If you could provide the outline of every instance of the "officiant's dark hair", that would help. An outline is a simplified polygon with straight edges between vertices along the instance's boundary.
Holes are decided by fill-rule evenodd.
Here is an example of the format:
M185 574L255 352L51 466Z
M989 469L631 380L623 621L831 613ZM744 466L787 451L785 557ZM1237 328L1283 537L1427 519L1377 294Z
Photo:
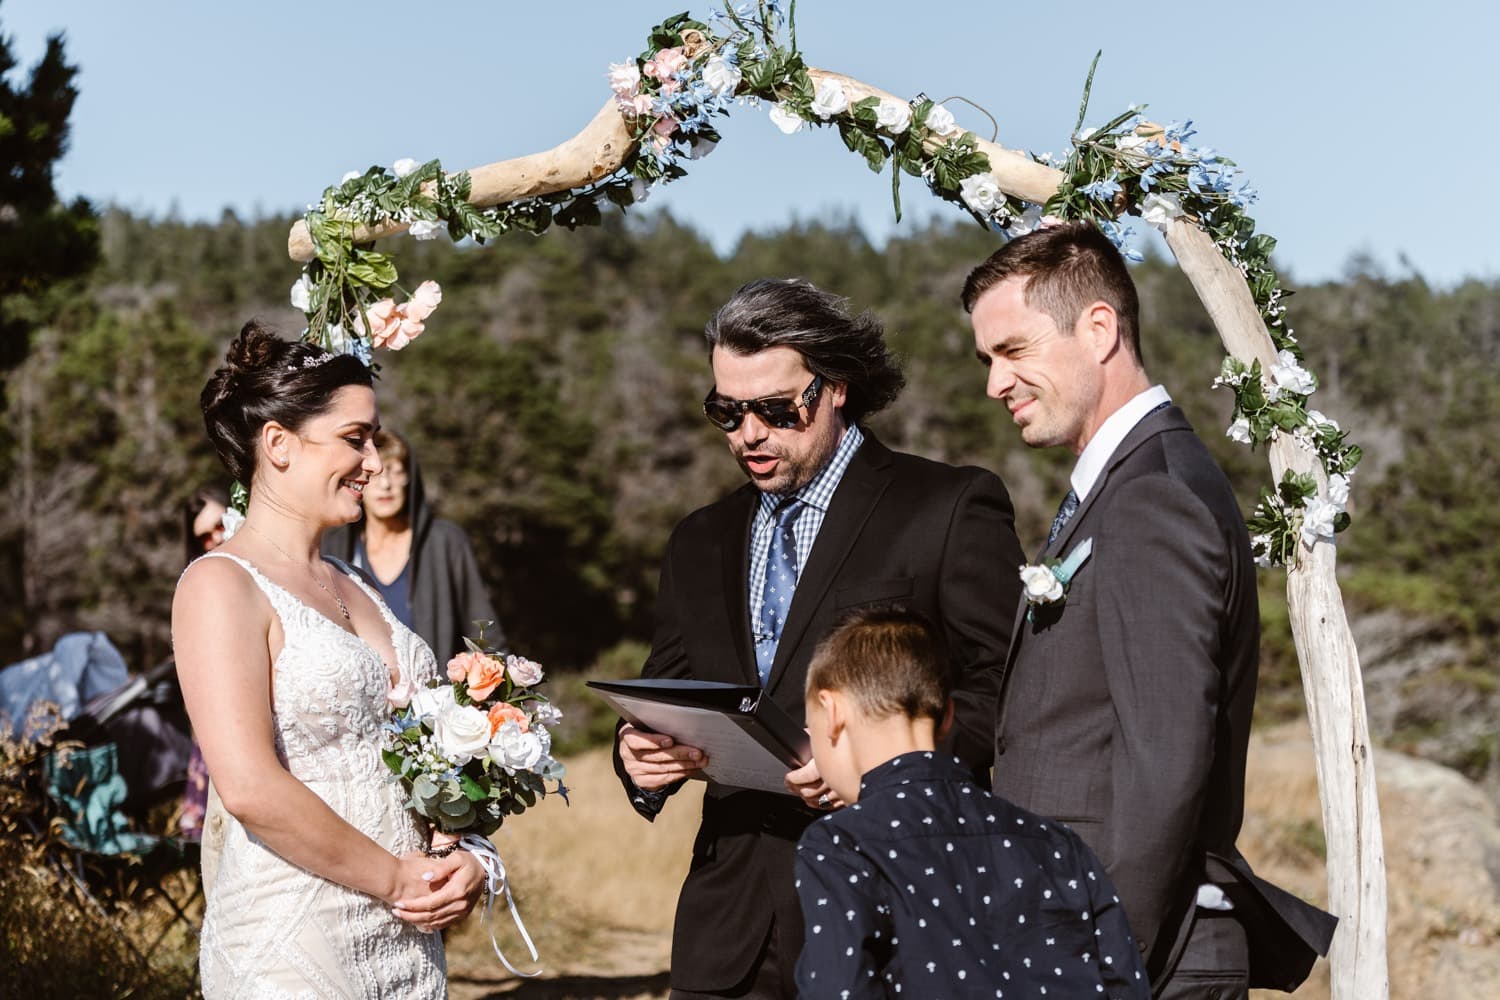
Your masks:
M336 390L349 385L373 386L371 371L354 355L337 354L303 341L289 342L253 319L243 327L226 352L225 363L212 374L199 399L209 438L232 477L249 488L256 465L256 439L267 422L274 421L294 432L329 408Z
M781 345L798 351L811 373L847 387L842 413L851 425L893 403L906 383L899 362L886 348L882 323L869 311L851 317L847 299L822 290L802 279L761 279L745 284L717 311L704 330L710 354L716 346L739 355L752 354Z
M1061 333L1070 335L1081 312L1096 301L1105 301L1117 314L1119 332L1139 365L1143 359L1139 339L1139 306L1136 288L1119 251L1093 223L1081 222L1044 227L1012 240L968 274L961 297L965 310L971 313L983 293L1012 277L1028 278L1023 293L1024 303L1049 315Z
M908 718L928 718L941 723L954 685L953 668L941 635L923 614L897 606L875 606L850 612L820 642L806 672L806 692L809 697L821 689L846 692L869 718L877 720L900 714Z

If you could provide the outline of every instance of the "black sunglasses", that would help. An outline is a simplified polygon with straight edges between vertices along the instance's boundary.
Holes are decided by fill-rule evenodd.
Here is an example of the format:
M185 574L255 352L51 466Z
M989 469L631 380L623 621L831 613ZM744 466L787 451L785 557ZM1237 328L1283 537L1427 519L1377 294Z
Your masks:
M794 398L774 396L742 401L718 396L716 388L710 390L703 403L704 413L713 424L725 432L731 432L739 427L747 411L753 412L763 421L773 428L786 429L796 426L799 421L799 408L809 408L819 395L822 385L821 376L815 375L807 388Z

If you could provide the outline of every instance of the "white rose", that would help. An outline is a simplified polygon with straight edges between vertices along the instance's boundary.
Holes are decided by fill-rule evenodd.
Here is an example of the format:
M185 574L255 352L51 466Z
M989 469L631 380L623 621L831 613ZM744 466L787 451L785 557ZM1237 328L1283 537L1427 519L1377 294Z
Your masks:
M1032 232L1040 226L1043 218L1043 208L1038 205L1032 205L1021 212L1021 216L1012 219L1006 230L1009 237L1014 238Z
M330 324L327 328L327 340L329 349L335 353L349 353L349 337L341 324Z
M929 111L925 123L927 128L939 136L947 137L960 131L955 119L951 112L941 105L934 105Z
M849 103L841 84L836 79L824 78L819 80L811 106L812 111L825 120L848 109Z
M226 509L221 518L221 524L223 529L222 540L225 542L229 541L243 524L245 520L245 516L233 507Z
M1005 207L1005 197L992 174L985 172L964 178L960 184L961 197L967 206L979 215L988 216Z
M1334 535L1334 519L1341 512L1337 506L1314 496L1307 500L1304 508L1301 535L1304 544L1310 548L1319 540L1331 540Z
M1321 426L1325 426L1331 427L1334 432L1338 432L1340 427L1337 421L1327 417L1317 410L1309 410L1307 414L1310 422L1321 430Z
M1026 599L1031 603L1048 603L1062 599L1064 592L1062 585L1050 568L1036 565L1029 565L1021 568L1020 574Z
M1183 216L1179 198L1175 195L1150 193L1142 200L1140 214L1144 222L1165 233L1171 221Z
M358 171L348 171L340 178L340 185L348 182L349 181L363 176L362 172Z
M290 304L299 311L306 313L311 309L311 294L314 286L309 276L305 272L291 288L290 293Z
M437 716L433 729L434 739L442 752L452 759L466 761L483 752L490 741L490 724L486 713L475 707L450 704Z
M1247 418L1241 417L1233 422L1226 432L1226 436L1240 444L1250 444L1252 439L1250 425Z
M393 173L398 179L406 176L418 169L421 165L417 160L410 158L401 158L394 162L391 169Z
M523 732L516 721L508 721L499 727L488 743L487 752L490 760L496 765L512 772L516 770L530 770L539 762L543 754L541 742L534 734Z
M742 73L739 67L720 55L715 55L707 61L702 72L704 81L717 96L731 96L742 80Z
M532 702L530 706L533 717L538 725L545 726L555 725L562 719L562 711L550 702Z
M893 135L903 134L909 126L911 121L911 110L908 103L882 99L876 109L876 120L878 126Z
M416 690L412 681L403 674L396 684L392 686L387 695L387 700L391 707L397 709L404 709L408 707Z
M439 717L447 708L455 705L453 688L448 684L443 684L435 688L419 688L412 697L409 705L418 718L429 722Z
M1278 353L1276 362L1271 365L1271 376L1280 388L1302 395L1310 395L1317 387L1316 379L1299 364L1294 354L1288 350L1283 350Z
M1339 474L1335 474L1329 477L1328 494L1328 500L1340 510L1344 509L1348 502L1350 495L1350 485L1347 477Z
M781 103L776 103L770 112L771 121L784 133L788 135L796 133L803 127L805 120L799 115Z
M447 222L440 220L436 221L418 220L411 223L409 230L410 235L420 241L430 240L435 238L446 229Z
M541 665L524 657L512 655L506 657L506 670L514 684L521 687L531 687L540 683L544 675L544 671Z
M621 97L629 97L634 95L638 90L640 79L640 71L638 65L632 61L627 63L611 64L609 68L609 83L612 91Z

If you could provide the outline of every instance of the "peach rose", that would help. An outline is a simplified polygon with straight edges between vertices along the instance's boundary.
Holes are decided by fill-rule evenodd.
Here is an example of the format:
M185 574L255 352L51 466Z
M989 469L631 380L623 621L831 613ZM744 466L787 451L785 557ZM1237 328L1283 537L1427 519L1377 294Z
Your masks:
M653 60L655 71L653 75L664 81L682 70L689 64L685 51L680 47L671 47L659 51Z
M475 701L484 701L505 679L505 671L503 666L491 657L481 654L471 654L465 679L469 696Z
M449 660L446 666L446 673L449 680L455 683L464 680L468 677L470 661L475 658L482 658L483 654L471 652L465 652L456 655Z
M488 713L491 729L491 738L497 732L502 725L510 721L515 721L523 733L529 730L529 721L525 712L515 706L508 703L502 702L491 707Z
M396 308L396 322L386 330L384 335L373 338L373 346L378 348L383 347L393 351L400 351L424 331L425 325L422 321L409 315L407 303Z
M437 281L425 280L417 287L403 307L406 316L418 322L424 322L442 301L442 291Z
M378 301L367 308L355 311L354 327L359 336L368 336L377 346L381 346L384 340L388 338L399 323L397 307L392 299L387 298Z

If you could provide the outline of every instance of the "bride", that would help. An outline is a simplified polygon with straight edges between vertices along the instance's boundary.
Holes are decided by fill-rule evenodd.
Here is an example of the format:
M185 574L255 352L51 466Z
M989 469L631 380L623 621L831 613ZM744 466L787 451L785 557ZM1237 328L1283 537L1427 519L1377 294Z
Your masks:
M440 930L468 915L484 886L483 870L467 851L429 852L427 827L407 810L380 757L380 728L388 716L387 693L401 679L421 684L437 674L433 655L348 568L319 556L323 531L359 518L361 490L382 468L372 438L379 423L370 371L357 358L281 339L253 322L245 326L201 395L209 436L231 475L251 489L245 523L232 539L184 572L173 605L173 639L183 695L212 780L226 812L217 872L209 888L199 956L204 997L353 998L445 996L447 982Z

